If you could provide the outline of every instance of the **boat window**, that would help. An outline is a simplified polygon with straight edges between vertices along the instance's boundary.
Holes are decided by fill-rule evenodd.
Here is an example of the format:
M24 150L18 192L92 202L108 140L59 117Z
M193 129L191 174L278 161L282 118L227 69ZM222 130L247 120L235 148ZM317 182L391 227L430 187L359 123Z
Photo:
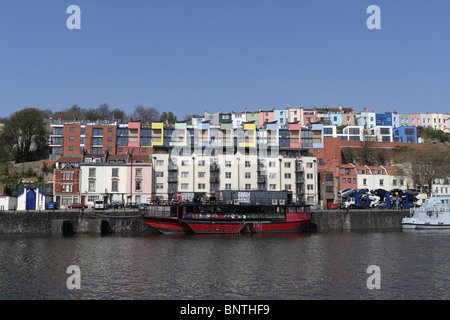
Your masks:
M170 207L170 217L177 217L177 207Z
M294 207L287 207L287 212L290 213L295 213L296 212L296 208Z

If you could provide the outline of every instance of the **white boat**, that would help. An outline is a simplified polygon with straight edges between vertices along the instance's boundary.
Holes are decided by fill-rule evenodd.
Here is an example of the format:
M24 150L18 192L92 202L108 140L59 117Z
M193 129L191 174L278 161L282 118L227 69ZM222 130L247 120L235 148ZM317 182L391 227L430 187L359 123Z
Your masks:
M450 196L433 196L426 201L422 206L410 209L411 216L402 219L402 229L450 229Z

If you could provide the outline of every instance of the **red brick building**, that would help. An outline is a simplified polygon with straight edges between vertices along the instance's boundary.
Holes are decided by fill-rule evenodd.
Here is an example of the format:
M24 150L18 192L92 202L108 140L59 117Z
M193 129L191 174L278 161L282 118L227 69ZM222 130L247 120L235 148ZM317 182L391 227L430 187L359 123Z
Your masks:
M64 208L68 205L72 203L80 203L79 193L80 187L79 183L80 181L80 170L81 156L77 157L63 156L65 157L60 157L56 163L56 168L54 171L54 179L53 183L54 187L54 201L57 202L59 207Z

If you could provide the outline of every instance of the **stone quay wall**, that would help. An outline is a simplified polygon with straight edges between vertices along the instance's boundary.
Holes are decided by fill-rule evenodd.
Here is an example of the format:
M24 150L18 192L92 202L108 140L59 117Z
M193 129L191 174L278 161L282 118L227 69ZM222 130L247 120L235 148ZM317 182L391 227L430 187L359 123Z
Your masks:
M60 211L32 211L0 212L0 234L60 233L135 233L139 232L158 233L153 229L145 224L140 213L133 211L101 212L87 211L83 213L78 210L68 211ZM401 222L403 217L409 216L409 211L383 210L351 210L349 211L326 210L312 212L312 220L313 230L317 231L340 230L378 230L401 229ZM66 229L69 224L70 228Z

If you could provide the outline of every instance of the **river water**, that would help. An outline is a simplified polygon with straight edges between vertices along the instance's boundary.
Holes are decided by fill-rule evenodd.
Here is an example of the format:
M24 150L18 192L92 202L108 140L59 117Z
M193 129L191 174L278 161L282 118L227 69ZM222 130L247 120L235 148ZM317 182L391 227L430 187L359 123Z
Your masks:
M449 252L450 232L444 231L397 231L384 232L321 232L309 234L176 236L136 234L102 236L98 235L81 234L69 236L51 235L0 235L0 299L44 299L71 300L75 299L192 300L278 300L339 299L345 300L388 299L449 299L450 277L450 256ZM71 264L79 267L79 289L68 289L67 280L73 275L66 270ZM379 288L368 289L368 278L379 275ZM368 273L368 267L374 265L380 268L378 274Z

